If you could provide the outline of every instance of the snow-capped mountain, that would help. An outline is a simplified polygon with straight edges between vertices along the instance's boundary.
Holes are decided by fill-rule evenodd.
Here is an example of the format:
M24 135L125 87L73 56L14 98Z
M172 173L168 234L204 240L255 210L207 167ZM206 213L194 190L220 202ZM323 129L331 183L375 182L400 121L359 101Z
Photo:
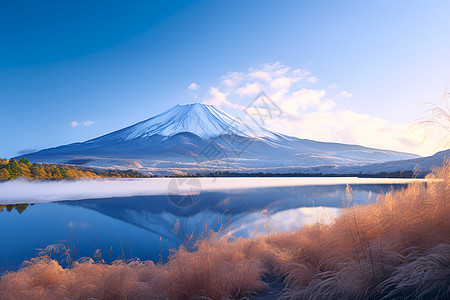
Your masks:
M178 105L158 115L120 130L80 143L75 143L47 149L24 155L34 162L45 162L126 169L133 168L145 173L168 175L166 174L209 172L218 170L238 172L252 172L257 169L266 172L272 172L283 168L302 167L311 168L327 166L329 167L352 166L415 158L420 157L413 154L346 144L321 142L288 136L245 123L211 105L197 104Z
M121 138L125 140L140 139L148 138L154 135L159 135L169 137L181 133L189 132L198 136L204 139L211 138L225 134L238 135L246 137L253 137L248 134L253 133L261 136L274 134L269 131L249 125L237 120L223 111L216 108L212 105L203 104L195 103L197 104L177 105L166 111L156 116L138 123L119 131L114 132L108 135L104 136L105 138L111 136L115 139Z

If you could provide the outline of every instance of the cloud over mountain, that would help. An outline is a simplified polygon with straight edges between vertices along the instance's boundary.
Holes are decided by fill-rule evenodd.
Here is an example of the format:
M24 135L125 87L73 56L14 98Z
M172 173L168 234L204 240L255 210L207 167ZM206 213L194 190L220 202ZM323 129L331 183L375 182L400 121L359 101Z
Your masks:
M348 103L348 99L355 97L351 91L339 89L337 83L328 83L322 80L318 84L318 79L309 72L301 69L293 69L279 62L263 64L255 68L251 68L241 72L233 71L229 72L222 77L218 85L210 87L204 98L204 103L208 103L229 111L235 115L245 116L242 112L245 108L259 93L264 92L283 110L283 117L276 120L269 120L267 124L268 128L275 131L280 131L293 136L331 142L352 143L373 147L394 149L400 151L408 151L415 149L422 154L432 154L439 150L436 140L425 129L409 124L392 122L377 116L373 116L368 112L363 112L352 109ZM433 141L428 143L423 142L425 135Z

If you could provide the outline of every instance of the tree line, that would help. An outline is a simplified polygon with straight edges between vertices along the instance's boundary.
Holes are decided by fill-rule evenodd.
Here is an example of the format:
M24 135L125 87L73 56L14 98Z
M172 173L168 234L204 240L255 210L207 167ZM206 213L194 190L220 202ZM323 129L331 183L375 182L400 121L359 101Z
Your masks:
M27 158L23 157L18 161L15 159L6 160L0 158L0 180L8 180L17 178L40 179L54 180L69 179L94 178L108 177L123 178L141 178L148 177L136 171L132 170L121 171L117 170L99 170L95 169L70 167L61 165L37 163L31 163Z

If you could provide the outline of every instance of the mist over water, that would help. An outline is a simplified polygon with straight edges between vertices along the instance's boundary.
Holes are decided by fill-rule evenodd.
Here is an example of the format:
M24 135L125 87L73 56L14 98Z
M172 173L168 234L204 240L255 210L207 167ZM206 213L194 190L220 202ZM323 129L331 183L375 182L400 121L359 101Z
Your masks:
M126 197L148 195L188 194L197 193L201 191L234 190L244 189L278 187L338 185L381 184L406 184L412 182L412 179L369 178L339 177L283 178L194 178L198 183L194 191L191 184L183 183L185 178L158 178L136 179L111 179L60 181L46 181L18 179L4 182L0 182L0 204L29 203L43 203L56 201L114 197ZM176 190L172 187L176 185Z

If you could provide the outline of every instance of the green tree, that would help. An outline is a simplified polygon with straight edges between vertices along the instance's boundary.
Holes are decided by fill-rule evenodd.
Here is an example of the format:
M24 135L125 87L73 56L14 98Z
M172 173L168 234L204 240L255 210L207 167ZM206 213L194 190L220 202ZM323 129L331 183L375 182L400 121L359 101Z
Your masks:
M11 159L6 167L6 168L9 172L12 180L20 176L20 171L18 162L14 159Z
M51 179L62 179L63 177L60 170L57 166L50 166L48 171L49 171L50 174L51 172Z
M38 178L42 178L42 174L40 169L38 165L36 164L32 164L29 168L33 178L37 179Z
M60 173L63 178L68 178L70 177L68 173L68 169L64 167L58 167L58 169Z
M29 160L27 158L23 157L19 160L19 163L22 163L28 166L29 168L31 165L31 164Z

